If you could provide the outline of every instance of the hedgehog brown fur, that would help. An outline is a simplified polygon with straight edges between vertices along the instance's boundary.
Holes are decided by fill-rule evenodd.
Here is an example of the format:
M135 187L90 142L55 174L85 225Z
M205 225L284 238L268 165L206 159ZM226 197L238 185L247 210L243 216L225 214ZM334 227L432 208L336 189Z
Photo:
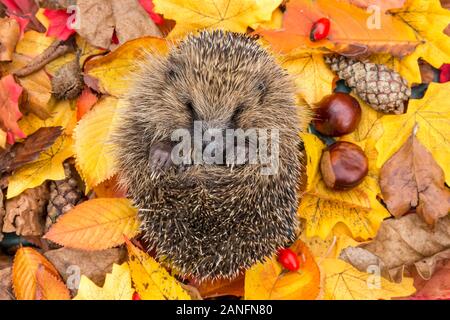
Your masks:
M198 36L190 35L165 57L150 56L144 63L130 91L124 98L125 106L114 139L118 169L121 173L121 180L128 189L129 196L140 211L143 233L158 255L181 273L203 279L230 277L273 254L281 247L296 239L298 195L304 183L305 173L302 143L299 134L309 120L308 110L295 107L295 95L292 81L271 55L252 38L246 35L221 31L203 31ZM245 164L233 167L206 164L186 166L181 169L160 154L168 154L171 148L170 137L173 131L180 128L192 129L193 120L201 120L220 128L259 128L280 129L279 170L275 175L261 175L261 164Z

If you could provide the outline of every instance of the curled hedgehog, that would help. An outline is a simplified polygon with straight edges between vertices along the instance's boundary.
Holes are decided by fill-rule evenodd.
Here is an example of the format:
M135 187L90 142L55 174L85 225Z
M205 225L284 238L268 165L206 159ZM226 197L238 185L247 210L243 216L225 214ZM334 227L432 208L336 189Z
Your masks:
M298 226L297 217L298 195L305 183L304 150L299 134L310 120L308 110L296 107L293 82L270 54L251 37L243 34L220 31L203 31L197 35L190 35L164 57L149 56L143 63L128 94L123 97L124 105L113 140L120 177L140 215L143 234L156 251L158 256L183 275L200 279L229 278L272 255L280 248L295 240ZM263 164L248 161L248 146L242 163L233 164L177 163L173 160L173 151L176 144L172 138L173 132L182 128L192 133L196 121L202 121L202 130L253 129L278 129L278 168L271 174L262 174Z

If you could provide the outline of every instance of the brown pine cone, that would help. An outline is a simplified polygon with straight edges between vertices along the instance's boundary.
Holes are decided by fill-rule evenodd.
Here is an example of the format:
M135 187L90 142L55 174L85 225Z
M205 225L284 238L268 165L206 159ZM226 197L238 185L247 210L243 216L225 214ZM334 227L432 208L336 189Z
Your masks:
M372 63L368 61L360 61L342 56L338 55L326 56L325 59L326 63L330 65L331 69L338 74L339 78L345 80L348 86L356 90L357 94L374 109L383 113L402 114L406 111L406 106L411 94L411 90L406 80L400 76L400 74L388 68L384 65Z
M64 165L66 179L58 181L50 181L50 199L47 208L47 213L46 230L48 230L56 221L59 216L67 212L85 199L79 176L75 169L70 162L65 162Z

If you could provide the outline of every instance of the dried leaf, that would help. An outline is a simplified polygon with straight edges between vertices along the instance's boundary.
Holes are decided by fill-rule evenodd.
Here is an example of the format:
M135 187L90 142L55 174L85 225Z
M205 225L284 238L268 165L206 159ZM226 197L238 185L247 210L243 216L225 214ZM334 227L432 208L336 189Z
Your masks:
M87 87L82 91L82 93L80 96L77 100L77 120L80 120L85 114L89 112L98 101L98 97Z
M129 264L133 281L135 287L142 300L191 300L190 296L176 279L169 274L159 263L147 254L136 247L129 241L127 240L127 246L129 257L128 265Z
M70 300L70 295L69 291L64 283L60 279L50 272L43 267L41 265L36 272L36 300Z
M441 218L437 223L433 230L416 214L410 214L398 219L389 219L383 222L377 235L371 242L354 247L349 247L342 251L341 258L350 263L361 271L365 271L371 265L379 266L381 270L381 275L392 281L401 282L405 268L414 266L423 279L429 279L434 271L437 261L450 258L450 217Z
M0 187L0 243L3 239L3 235L1 231L3 229L3 225L4 217L6 212L4 206L4 196L2 191ZM1 270L1 265L0 268Z
M102 198L126 198L127 194L123 187L119 185L119 179L117 175L116 175L94 187L94 190L97 197Z
M27 247L21 247L16 253L13 266L12 275L13 287L15 295L18 300L34 300L36 296L36 272L40 266L42 266L55 277L59 277L57 270L53 266L46 258L34 249Z
M18 23L14 19L8 18L1 18L0 21L0 61L12 61L12 56L14 51L20 35L20 31Z
M413 134L393 157L386 162L381 170L380 181L380 185L384 200L389 210L395 217L399 217L409 212L412 208L416 208L417 213L430 225L434 225L440 217L445 217L450 211L450 191L445 185L445 178L442 170L435 161L432 156L422 145Z
M22 31L31 29L40 32L44 32L45 28L40 22L36 15L39 8L36 1L32 0L0 0L0 2L6 6L8 15L18 20L23 20L19 23L23 23Z
M8 268L0 269L0 300L13 300L15 299L12 288L12 269L13 268L9 267Z
M0 128L7 132L11 132L15 138L25 138L25 135L19 127L17 121L22 117L22 113L20 112L18 103L23 90L21 86L16 83L14 78L12 75L8 75L0 79Z
M309 250L303 242L299 240L290 248L300 257L300 269L295 272L283 272L283 268L277 261L276 257L269 258L263 263L258 263L245 272L245 300L252 300L311 300L318 299L321 292L321 278L319 268Z
M244 275L240 275L235 279L230 280L228 279L217 279L209 281L203 281L200 283L193 282L192 284L197 288L202 298L212 298L228 296L244 297L244 290L245 280Z
M241 33L246 32L249 26L256 26L260 23L271 20L272 13L280 4L282 0L217 0L209 2L194 0L153 0L155 7L155 11L163 15L165 19L171 19L176 21L175 27L168 37L175 38L181 37L190 32L195 32L202 29L222 29Z
M107 273L103 287L99 287L96 285L88 278L84 274L81 278L79 290L77 295L73 300L132 300L134 290L131 285L131 279L130 270L127 263L120 265L114 264L113 266L112 273Z
M416 293L407 299L416 300L450 300L450 260L445 260L436 270L431 279L427 280L422 279L420 276L415 277L414 285L417 289Z
M73 209L62 216L51 228L45 236L45 238L62 245L66 247L85 250L102 250L117 246L124 243L123 235L131 238L137 235L139 231L139 222L137 219L137 210L133 208L129 200L125 199L102 199L100 198L87 201L80 204Z

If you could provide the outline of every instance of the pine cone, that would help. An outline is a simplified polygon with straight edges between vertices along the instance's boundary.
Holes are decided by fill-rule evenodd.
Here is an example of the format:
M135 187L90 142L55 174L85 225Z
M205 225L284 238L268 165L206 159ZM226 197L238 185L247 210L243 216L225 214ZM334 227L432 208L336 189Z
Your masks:
M50 199L47 208L47 212L46 231L54 224L59 216L67 212L84 200L84 193L79 183L80 179L76 171L70 163L65 161L64 166L66 179L58 181L50 181Z
M407 81L396 72L388 68L384 65L372 63L368 61L360 61L342 56L338 55L333 55L325 58L326 63L330 65L331 69L337 73L340 78L346 81L348 86L354 88L359 96L372 107L376 110L384 113L403 114L406 110L406 104L411 94L411 90L408 85Z
M52 79L52 91L55 97L60 100L70 100L78 98L82 91L84 86L84 82L81 68L79 62L78 55L73 61L66 64L61 67L56 73Z

